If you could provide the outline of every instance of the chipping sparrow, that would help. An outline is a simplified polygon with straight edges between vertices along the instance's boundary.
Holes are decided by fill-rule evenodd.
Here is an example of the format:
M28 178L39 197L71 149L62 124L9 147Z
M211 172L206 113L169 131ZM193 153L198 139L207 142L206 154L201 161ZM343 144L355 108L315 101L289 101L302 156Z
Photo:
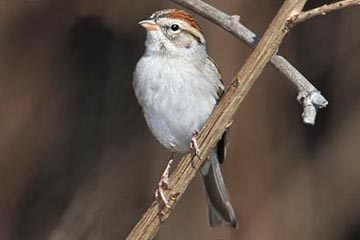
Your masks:
M197 22L188 14L182 10L171 9L154 12L149 19L138 23L147 30L146 47L145 53L138 62L134 74L134 88L136 96L142 108L147 123L152 133L162 145L171 150L172 154L167 167L158 186L157 193L168 207L168 202L163 193L167 185L168 175L171 162L175 153L188 153L193 147L197 152L196 134L203 126L211 114L224 90L220 74L216 66L207 53L204 36ZM227 224L237 228L238 224L226 190L220 168L220 162L224 160L227 131L199 171L203 177L208 199L210 226Z

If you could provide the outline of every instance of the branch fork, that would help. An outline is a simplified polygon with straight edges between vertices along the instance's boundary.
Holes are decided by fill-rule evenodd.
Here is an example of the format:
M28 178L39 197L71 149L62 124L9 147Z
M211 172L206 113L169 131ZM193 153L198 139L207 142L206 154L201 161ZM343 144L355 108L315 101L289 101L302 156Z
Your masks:
M323 16L330 12L342 9L347 7L354 6L360 6L360 0L343 0L330 4L326 4L320 7L316 8L303 12L300 13L292 17L291 21L291 27L293 27L298 24L305 21L317 16Z

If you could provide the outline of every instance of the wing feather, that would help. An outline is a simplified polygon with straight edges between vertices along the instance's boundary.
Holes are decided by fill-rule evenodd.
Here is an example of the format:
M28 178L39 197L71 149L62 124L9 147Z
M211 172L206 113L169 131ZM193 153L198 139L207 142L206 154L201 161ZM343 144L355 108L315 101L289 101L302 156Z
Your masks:
M224 133L222 137L218 143L216 148L217 152L218 159L220 163L223 163L226 155L226 151L229 137L229 128L227 128ZM216 72L218 76L218 80L217 87L218 85L217 98L218 103L225 91L224 83L223 83L219 69L215 62L212 58L208 57L209 62L212 66L215 72Z

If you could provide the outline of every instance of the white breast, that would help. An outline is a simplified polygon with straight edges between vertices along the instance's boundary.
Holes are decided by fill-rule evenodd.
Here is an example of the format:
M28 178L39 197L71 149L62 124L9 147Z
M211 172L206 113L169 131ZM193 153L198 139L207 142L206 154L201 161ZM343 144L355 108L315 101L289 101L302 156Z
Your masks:
M138 61L134 75L134 85L135 93L141 106L142 106L146 121L150 129L159 142L167 148L183 153L188 152L193 131L201 129L215 107L216 103L219 80L216 74L208 74L209 70L204 61L204 65L196 65L186 60L175 58L164 57L160 56L145 56Z

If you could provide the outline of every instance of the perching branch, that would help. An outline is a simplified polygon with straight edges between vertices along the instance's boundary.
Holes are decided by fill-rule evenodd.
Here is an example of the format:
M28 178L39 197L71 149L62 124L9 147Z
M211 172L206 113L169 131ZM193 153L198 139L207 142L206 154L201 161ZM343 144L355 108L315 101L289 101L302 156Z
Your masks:
M327 102L325 98L317 91L315 87L308 82L302 74L298 71L282 57L275 54L283 38L293 25L291 25L296 17L301 15L301 10L307 0L286 0L282 7L265 33L259 44L255 34L239 23L239 17L226 15L226 14L199 0L173 0L197 12L225 29L255 49L238 73L204 127L199 134L198 141L201 152L199 158L190 154L184 156L170 177L169 182L170 189L165 193L172 210L194 177L198 169L219 140L225 130L232 121L234 115L242 101L252 86L255 81L262 72L265 66L270 61L281 72L293 82L300 92L298 98L304 104L304 110L303 117L305 122L313 124L316 114L317 109L326 106ZM159 230L161 223L169 217L172 211L164 207L162 203L155 200L131 232L127 239L132 240L148 240L153 238Z
M290 80L297 89L299 93L297 99L303 106L303 113L302 115L304 123L314 125L316 116L317 109L325 107L328 103L328 102L314 86L294 67L284 58L279 55L274 55L271 60L272 65ZM258 38L254 33L239 22L240 17L235 15L231 16L200 0L171 0L195 12L224 29L245 43L251 48L255 48L258 43Z
M277 50L288 30L287 26L287 22L294 14L298 14L302 9L307 0L286 0L267 30L258 45L237 74L235 78L232 82L204 127L199 134L198 141L201 151L199 155L200 158L194 157L190 154L184 156L170 177L169 182L170 188L166 194L172 209L184 193L199 168L210 152L214 147L231 121L239 106L249 91L253 84ZM172 211L167 209L157 201L154 201L151 206L136 225L128 237L127 240L150 240L155 236L159 229L162 222L168 218Z
M303 12L299 13L299 14L294 16L291 21L291 26L294 26L298 24L316 16L323 15L325 15L330 12L342 9L348 7L357 5L360 6L360 0L343 0L338 2L334 3L328 5L326 4L320 7L316 8Z

